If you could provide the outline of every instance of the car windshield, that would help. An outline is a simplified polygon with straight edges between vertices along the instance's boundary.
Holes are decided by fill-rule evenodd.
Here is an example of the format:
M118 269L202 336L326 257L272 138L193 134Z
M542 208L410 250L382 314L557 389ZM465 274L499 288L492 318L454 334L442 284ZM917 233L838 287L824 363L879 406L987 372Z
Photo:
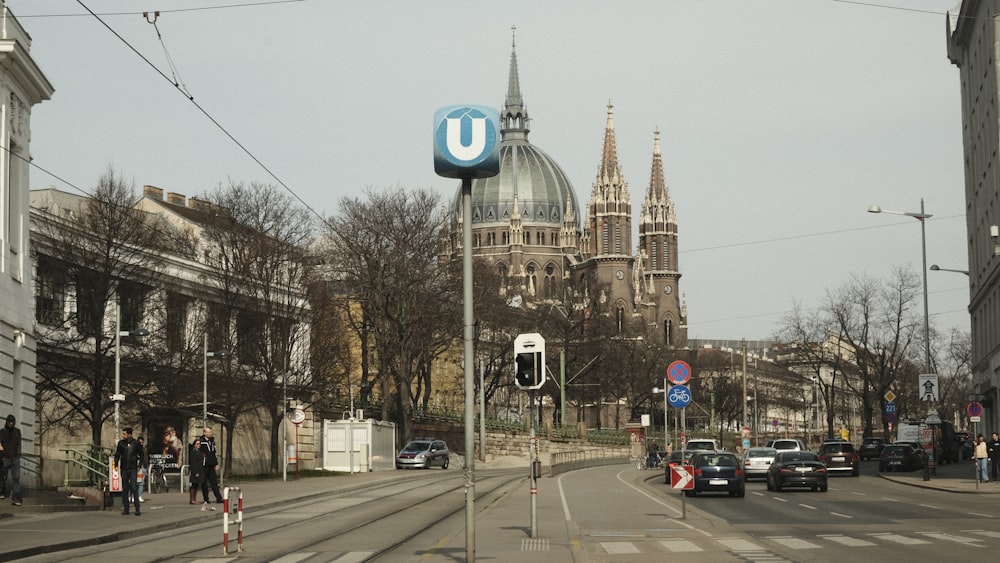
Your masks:
M776 449L785 450L794 449L798 448L798 444L793 441L777 441L772 445Z
M817 461L818 460L817 455L811 452L787 452L789 453L782 454L781 461L786 462Z
M772 448L751 448L748 452L748 457L753 458L774 457L777 453L776 449Z
M822 449L823 453L839 453L844 452L849 453L853 452L853 445L848 443L836 443L832 444L823 444Z
M738 467L738 463L734 455L708 455L702 456L699 460L698 465L703 466Z
M409 443L404 447L402 451L406 453L415 453L425 451L429 449L430 443L425 441L415 441Z

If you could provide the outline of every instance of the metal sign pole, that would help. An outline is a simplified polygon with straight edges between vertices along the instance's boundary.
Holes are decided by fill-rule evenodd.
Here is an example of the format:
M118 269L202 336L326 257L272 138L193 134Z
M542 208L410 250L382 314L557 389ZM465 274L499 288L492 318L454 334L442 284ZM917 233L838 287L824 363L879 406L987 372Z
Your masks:
M535 418L535 391L530 389L529 393L530 407L529 411L531 420L529 425L530 463L530 537L535 538L538 536L537 527L537 479L535 467L536 467L537 452Z

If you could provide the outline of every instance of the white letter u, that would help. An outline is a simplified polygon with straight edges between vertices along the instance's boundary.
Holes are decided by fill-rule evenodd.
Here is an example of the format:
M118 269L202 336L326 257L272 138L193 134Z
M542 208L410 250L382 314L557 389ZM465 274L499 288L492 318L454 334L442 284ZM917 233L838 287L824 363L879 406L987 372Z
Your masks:
M461 141L462 121L465 116L458 118L447 118L446 145L450 154L459 160L470 161L480 156L486 146L486 118L474 118L470 117L472 129L471 141L469 145L463 145Z

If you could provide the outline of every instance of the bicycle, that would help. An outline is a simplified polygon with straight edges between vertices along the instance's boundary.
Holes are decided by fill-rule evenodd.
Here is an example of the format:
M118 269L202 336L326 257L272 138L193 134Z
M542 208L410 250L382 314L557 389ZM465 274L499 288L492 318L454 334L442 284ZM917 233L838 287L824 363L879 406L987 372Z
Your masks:
M641 455L635 458L634 462L637 470L644 470L648 468L647 461L647 456Z
M165 493L169 491L168 483L164 471L163 465L159 463L155 463L150 466L147 478L149 481L149 490L155 494L158 494L161 490Z

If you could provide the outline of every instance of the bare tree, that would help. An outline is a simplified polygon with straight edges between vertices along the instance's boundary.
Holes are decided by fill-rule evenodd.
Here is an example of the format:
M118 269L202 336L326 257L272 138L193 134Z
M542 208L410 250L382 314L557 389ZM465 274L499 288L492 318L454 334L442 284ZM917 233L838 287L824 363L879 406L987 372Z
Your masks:
M310 213L273 185L231 182L206 196L212 206L203 218L206 243L206 261L213 269L218 298L208 311L208 342L211 350L226 349L233 355L222 364L220 376L213 379L213 397L220 397L225 417L223 424L232 436L241 416L253 408L264 408L270 419L270 464L272 473L280 468L279 431L288 406L281 403L289 390L300 400L311 401L317 384L307 372L309 308L305 291L310 276L307 249L312 240L313 226ZM226 457L232 459L233 440L227 440Z
M139 198L134 194L133 186L109 167L88 199L56 191L43 207L35 207L33 217L35 225L32 251L37 270L36 282L39 353L37 368L39 396L53 422L76 426L81 422L89 427L93 443L100 444L103 425L115 410L112 397L115 368L115 338L117 330L134 331L147 315L148 296L161 284L161 252L187 252L178 242L184 239L163 222L135 208ZM122 359L121 379L129 404L133 404L150 381L139 376L151 370L135 370L137 364L154 363L153 346L131 346L134 339L126 338L120 347Z
M412 415L416 400L414 385L419 381L428 390L430 362L460 335L459 280L437 264L440 222L437 217L439 197L426 189L409 192L398 190L368 191L366 202L354 197L340 200L340 214L329 220L329 254L325 262L336 271L334 275L348 292L349 301L358 304L360 315L352 315L354 326L362 331L358 334L374 351L377 376L375 381L384 399L382 419L397 421L402 441L412 438Z

